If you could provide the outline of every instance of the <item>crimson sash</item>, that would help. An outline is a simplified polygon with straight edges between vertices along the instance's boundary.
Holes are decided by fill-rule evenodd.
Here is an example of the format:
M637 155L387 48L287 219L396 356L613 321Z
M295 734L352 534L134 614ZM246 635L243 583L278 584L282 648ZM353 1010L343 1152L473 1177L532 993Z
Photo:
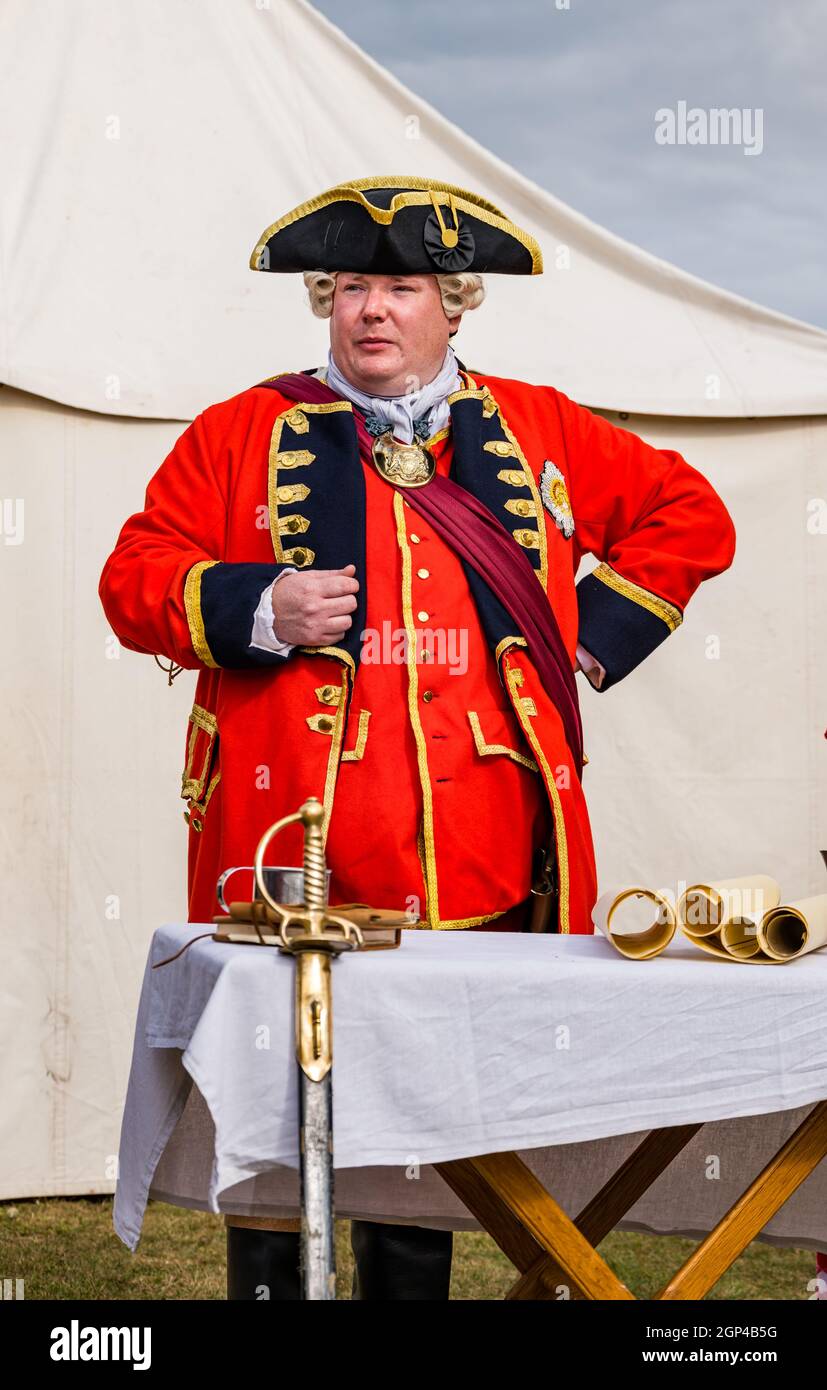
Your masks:
M425 486L410 488L388 483L402 493L410 506L428 521L447 544L478 573L516 623L519 635L524 637L541 682L561 715L567 742L574 757L578 779L583 777L583 738L576 679L554 612L528 557L499 520L478 498L448 477L437 473ZM344 399L318 378L302 373L290 373L260 384L299 402L318 403ZM374 469L372 454L373 439L365 425L363 412L352 402L360 456Z

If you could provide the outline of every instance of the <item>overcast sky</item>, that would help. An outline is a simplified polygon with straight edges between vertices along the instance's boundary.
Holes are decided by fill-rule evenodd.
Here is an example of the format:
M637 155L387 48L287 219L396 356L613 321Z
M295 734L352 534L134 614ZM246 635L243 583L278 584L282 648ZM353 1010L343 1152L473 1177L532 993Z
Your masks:
M485 146L559 198L617 234L699 276L773 308L827 329L827 0L567 0L535 0L481 0L451 7L442 0L313 0L321 11L393 74ZM657 111L678 111L682 101L686 109L747 111L739 145L681 143L678 123L673 144L656 141Z

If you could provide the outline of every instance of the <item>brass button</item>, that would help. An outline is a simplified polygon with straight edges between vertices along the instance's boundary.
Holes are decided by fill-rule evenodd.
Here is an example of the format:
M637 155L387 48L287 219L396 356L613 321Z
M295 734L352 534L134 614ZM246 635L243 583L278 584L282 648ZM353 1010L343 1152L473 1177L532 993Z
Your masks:
M417 534L411 533L409 538L412 543L420 543L420 538Z
M432 657L432 653L426 650L423 650L420 655L422 661L429 661Z
M433 691L429 690L425 690L423 693L422 698L424 702L430 702L433 698Z
M325 717L318 719L317 728L323 731L330 731L334 726L332 720Z
M339 692L333 686L329 685L323 687L320 693L320 699L326 702L332 702Z
M423 622L428 621L429 615L426 611L422 610L417 613L417 619Z
M421 568L417 570L417 576L422 579L429 578L430 572L427 568Z

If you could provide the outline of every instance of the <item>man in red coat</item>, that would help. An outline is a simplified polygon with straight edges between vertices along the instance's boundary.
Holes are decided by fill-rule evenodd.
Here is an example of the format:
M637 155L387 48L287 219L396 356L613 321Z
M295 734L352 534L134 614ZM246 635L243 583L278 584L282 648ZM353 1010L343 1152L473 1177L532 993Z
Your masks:
M481 273L536 274L543 270L538 244L492 204L452 185L418 178L377 177L335 187L284 216L264 233L251 258L253 269L304 273L314 313L331 319L327 368L279 375L206 410L192 423L148 485L145 510L127 520L102 574L99 596L122 644L200 672L187 733L182 789L189 828L189 921L210 921L218 876L231 865L249 864L263 830L314 794L323 802L331 903L353 901L411 908L425 929L590 931L597 876L581 776L585 762L575 671L582 668L601 693L625 677L679 625L692 592L732 562L735 532L725 506L706 479L675 452L656 449L574 403L559 390L466 370L448 344L464 313L484 298ZM353 1221L359 1298L447 1298L452 1236L426 1228ZM296 1231L228 1230L230 1295L244 1298L261 1281L278 1297L298 1297ZM300 830L291 826L279 862L301 863ZM574 584L582 555L595 555L597 568Z

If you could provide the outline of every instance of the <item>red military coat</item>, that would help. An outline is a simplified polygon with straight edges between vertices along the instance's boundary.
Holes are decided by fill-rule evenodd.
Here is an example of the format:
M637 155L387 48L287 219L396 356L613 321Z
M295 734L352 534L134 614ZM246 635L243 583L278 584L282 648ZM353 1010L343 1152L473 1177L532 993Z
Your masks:
M215 883L224 868L250 862L266 828L314 794L324 803L326 852L332 872L330 900L416 908L426 926L452 929L491 921L528 895L532 848L546 838L555 851L559 890L557 931L589 933L597 879L587 807L558 712L539 682L524 639L491 593L393 487L359 458L351 403L308 404L289 400L274 388L255 387L205 410L186 430L148 485L145 509L126 522L100 579L100 596L113 630L128 649L167 657L199 674L187 731L181 792L189 807L189 921L208 922L216 909ZM607 669L601 692L622 679L680 624L686 603L701 581L727 568L734 554L734 529L712 485L677 453L655 449L548 387L463 372L464 388L450 397L451 427L431 442L440 468L484 502L526 550L551 604L573 666L577 640ZM352 626L338 647L297 649L285 657L251 646L252 621L263 588L286 567L338 568L353 561L361 588ZM271 862L301 864L301 831L293 825L274 842ZM582 554L597 555L598 569L574 585Z

